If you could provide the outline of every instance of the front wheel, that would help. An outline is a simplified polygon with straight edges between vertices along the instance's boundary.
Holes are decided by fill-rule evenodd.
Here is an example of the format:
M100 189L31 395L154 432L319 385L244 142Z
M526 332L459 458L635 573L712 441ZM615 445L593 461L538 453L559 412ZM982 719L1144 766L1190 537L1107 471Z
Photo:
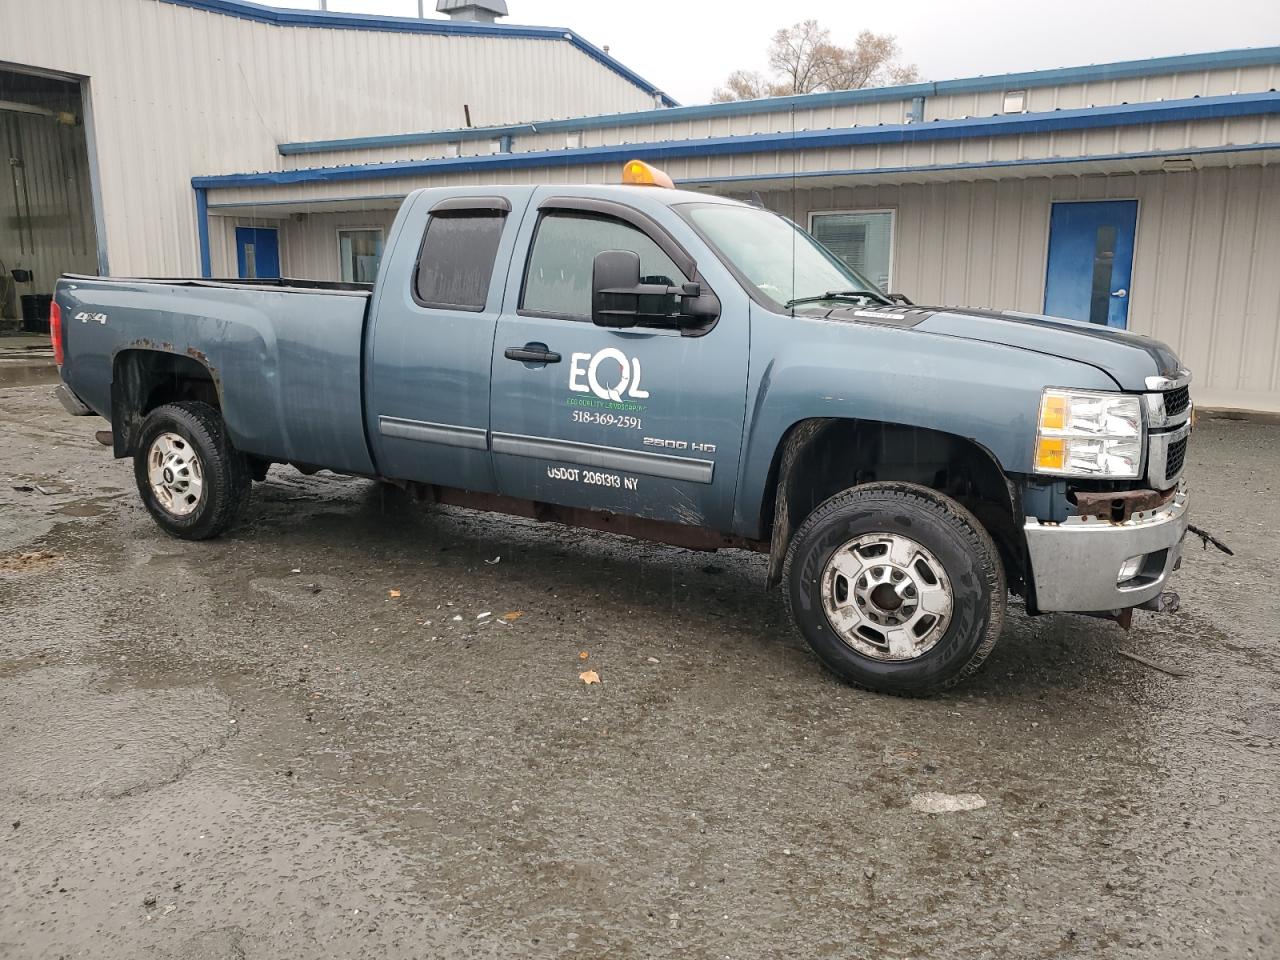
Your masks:
M926 487L903 483L874 483L847 489L821 504L802 524L789 547L784 574L786 598L792 620L821 661L848 681L875 691L903 695L928 695L942 690L975 673L996 645L1003 623L1007 589L1003 567L993 540L973 515L956 501Z
M217 409L203 402L179 402L158 407L149 414L142 425L134 456L135 478L141 498L153 518L165 532L183 539L197 540L212 538L224 532L249 497L251 486L250 468L246 458L232 447Z

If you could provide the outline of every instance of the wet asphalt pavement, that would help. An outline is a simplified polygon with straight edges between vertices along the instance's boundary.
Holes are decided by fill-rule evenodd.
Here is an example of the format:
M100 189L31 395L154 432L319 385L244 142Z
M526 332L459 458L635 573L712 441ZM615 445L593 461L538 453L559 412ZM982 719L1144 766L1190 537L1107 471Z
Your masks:
M1202 418L1189 452L1196 521L1232 544L1235 559L1191 548L1176 583L1184 608L1161 618L1138 613L1133 631L1074 616L1028 619L1015 604L1001 644L976 681L933 701L899 700L852 690L826 675L785 624L778 599L763 592L764 558L740 553L701 554L529 522L411 504L372 482L274 468L238 527L222 540L196 544L169 539L150 521L132 489L132 469L93 441L102 421L66 417L43 385L0 386L0 957L195 958L340 957L1280 957L1280 547L1280 426ZM916 812L910 798L932 791L981 794L985 808L939 815ZM1189 675L1178 678L1117 655L1127 650Z

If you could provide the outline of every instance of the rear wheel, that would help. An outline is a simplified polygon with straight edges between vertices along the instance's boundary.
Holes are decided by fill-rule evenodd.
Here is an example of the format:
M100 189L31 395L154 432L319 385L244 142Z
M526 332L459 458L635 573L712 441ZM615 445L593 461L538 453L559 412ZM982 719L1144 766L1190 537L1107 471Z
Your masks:
M215 537L225 530L248 499L251 487L251 475L247 459L232 447L217 409L205 403L190 401L164 405L151 412L143 423L134 457L135 479L142 499L152 517L168 533L184 539L198 540Z
M787 603L794 622L818 657L841 677L872 690L903 695L925 695L945 689L977 671L1000 637L1006 600L1006 584L1002 565L991 537L969 511L949 497L925 487L901 483L873 483L845 490L820 505L800 526L789 549L784 576Z

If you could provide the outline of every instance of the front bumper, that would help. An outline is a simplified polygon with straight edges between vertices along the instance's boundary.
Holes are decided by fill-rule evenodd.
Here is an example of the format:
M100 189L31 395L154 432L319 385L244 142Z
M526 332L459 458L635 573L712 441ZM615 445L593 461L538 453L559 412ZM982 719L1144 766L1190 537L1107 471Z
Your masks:
M1123 522L1074 516L1061 523L1046 523L1030 517L1024 527L1037 606L1040 611L1098 612L1120 610L1144 604L1161 593L1181 557L1182 542L1189 523L1187 490L1182 484L1169 501L1152 510L1135 514ZM1117 576L1126 559L1144 557L1136 577L1117 585Z

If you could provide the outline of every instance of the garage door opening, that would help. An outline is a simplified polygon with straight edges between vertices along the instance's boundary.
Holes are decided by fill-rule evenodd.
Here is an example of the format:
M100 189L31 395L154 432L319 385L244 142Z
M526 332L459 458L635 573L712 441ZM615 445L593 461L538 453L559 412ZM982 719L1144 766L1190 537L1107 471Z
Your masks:
M0 196L0 330L46 331L49 299L58 276L64 273L96 274L99 269L83 99L79 82L0 69Z

